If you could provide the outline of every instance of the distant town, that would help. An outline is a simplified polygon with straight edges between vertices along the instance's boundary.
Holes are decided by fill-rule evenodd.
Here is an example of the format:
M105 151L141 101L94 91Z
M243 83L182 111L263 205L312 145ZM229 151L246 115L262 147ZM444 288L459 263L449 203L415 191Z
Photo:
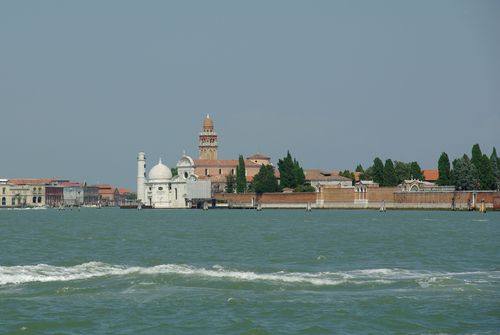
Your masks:
M494 148L490 156L483 154L478 144L473 146L471 159L465 154L451 163L445 152L438 159L438 169L421 169L417 162L383 161L377 157L372 165L365 170L360 164L352 171L325 171L318 169L303 169L298 161L289 152L273 166L269 155L258 153L245 157L241 155L236 159L218 159L219 144L213 121L208 114L202 123L202 129L198 139L199 151L198 160L183 154L174 168L170 169L160 161L147 172L146 153L140 152L137 158L137 191L105 184L89 185L83 182L53 178L0 178L0 208L43 208L104 207L119 206L123 208L201 208L216 207L239 208L382 208L416 208L463 209L472 210L481 208L500 209L500 161Z

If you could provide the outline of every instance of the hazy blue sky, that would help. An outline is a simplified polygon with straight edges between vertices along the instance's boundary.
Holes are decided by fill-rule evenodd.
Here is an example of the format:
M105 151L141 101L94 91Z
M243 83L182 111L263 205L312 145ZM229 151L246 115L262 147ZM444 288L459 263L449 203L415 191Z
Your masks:
M275 163L289 149L306 168L353 169L358 162L368 167L375 156L405 161L417 160L423 168L434 168L440 153L445 150L452 158L461 155L477 142L489 156L492 146L500 147L500 1L157 1L0 1L0 177L57 177L115 184L135 188L136 155L141 149L147 153L150 168L160 157L171 167L184 151L197 158L197 137L207 112L213 117L220 144L218 157L227 159L259 152L271 155Z

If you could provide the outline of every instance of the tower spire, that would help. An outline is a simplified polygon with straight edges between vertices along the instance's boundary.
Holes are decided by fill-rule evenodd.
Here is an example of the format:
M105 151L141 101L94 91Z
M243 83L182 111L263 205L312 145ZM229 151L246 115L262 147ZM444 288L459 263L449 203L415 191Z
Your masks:
M200 133L199 140L199 159L216 160L218 155L217 150L218 152L218 136L214 130L214 126L213 121L208 113L203 122L202 132Z

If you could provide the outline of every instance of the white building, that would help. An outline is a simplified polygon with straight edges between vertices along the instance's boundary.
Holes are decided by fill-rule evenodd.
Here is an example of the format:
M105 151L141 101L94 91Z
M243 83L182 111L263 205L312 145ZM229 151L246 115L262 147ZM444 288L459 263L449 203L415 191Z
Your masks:
M190 208L193 202L207 200L211 198L211 185L209 180L198 180L198 176L194 173L195 169L193 158L183 155L176 165L178 174L174 177L171 170L160 160L158 164L151 168L146 179L146 158L144 152L139 152L138 157L137 194L137 199L144 205L154 208Z

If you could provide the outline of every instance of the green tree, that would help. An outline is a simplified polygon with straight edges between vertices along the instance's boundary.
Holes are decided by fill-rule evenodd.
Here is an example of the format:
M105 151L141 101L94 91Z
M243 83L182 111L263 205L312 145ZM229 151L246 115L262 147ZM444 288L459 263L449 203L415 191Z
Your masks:
M355 172L363 173L364 171L364 170L361 164L358 164L355 170Z
M448 155L444 152L443 152L440 157L438 161L438 165L439 175L437 182L437 184L442 186L451 184L450 175L451 170L450 165L450 163Z
M494 146L492 153L490 157L490 161L494 177L495 177L495 189L500 189L500 161L497 155L496 149Z
M297 187L305 184L305 175L303 170L299 163L295 158L294 161L293 169L294 175L294 181L295 187Z
M472 155L470 160L473 165L474 163L474 165L479 172L482 160L482 153L479 144L474 144L472 148Z
M397 178L394 167L394 165L391 159L387 159L385 163L384 170L383 186L397 186L398 183Z
M410 172L411 178L421 180L423 180L423 175L421 169L419 165L415 160L414 162L410 162Z
M480 182L480 186L482 190L494 190L496 187L496 182L494 173L492 165L490 159L484 153L481 159L479 174Z
M466 154L461 158L453 160L452 180L452 184L455 185L458 190L471 190L476 189L479 185L479 178L477 169Z
M308 183L307 182L302 185L297 186L297 188L293 191L298 192L315 192L316 190L315 188Z
M179 168L175 167L171 169L172 175L173 176L177 176L178 174L178 169Z
M278 169L280 173L280 186L283 188L296 188L296 178L294 166L294 162L291 155L289 151L287 151L287 156L282 159L278 160Z
M402 183L405 179L406 180L410 179L411 174L410 171L410 164L400 161L395 161L394 164L394 168L397 179L398 184Z
M373 181L380 184L381 185L383 185L384 179L384 165L382 161L379 157L377 157L374 159L373 168L373 173L372 178L373 176Z
M373 180L373 166L369 166L365 171L360 174L360 180Z
M237 168L236 179L236 189L237 193L244 193L246 189L246 174L245 163L242 155L240 155L239 158L239 164Z
M236 179L234 175L232 174L230 174L226 176L226 185L225 192L228 193L234 193L235 191L236 183Z
M264 193L277 192L279 191L279 187L277 179L274 173L274 169L272 165L262 165L258 173L254 177L253 182L253 186L256 193L260 194Z

